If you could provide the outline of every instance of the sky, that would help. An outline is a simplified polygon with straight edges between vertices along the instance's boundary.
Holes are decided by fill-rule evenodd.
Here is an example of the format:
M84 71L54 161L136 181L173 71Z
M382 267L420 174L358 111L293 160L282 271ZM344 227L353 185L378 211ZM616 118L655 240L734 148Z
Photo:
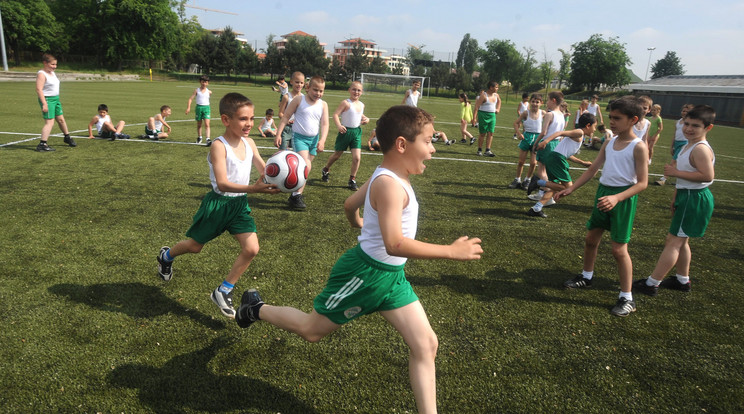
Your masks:
M642 79L651 78L650 67L669 51L674 51L680 59L687 75L744 75L744 1L707 0L588 2L565 0L549 2L539 1L499 1L377 0L367 2L315 0L311 1L271 0L261 2L226 0L188 0L188 5L219 11L208 11L187 7L186 13L197 17L203 28L214 29L229 26L260 50L266 48L266 38L271 34L278 36L300 30L316 36L329 52L342 40L359 37L376 42L378 47L391 53L404 54L409 45L424 46L423 50L434 54L435 60L454 61L462 38L467 32L483 47L489 39L511 40L522 53L526 47L536 50L538 63L547 59L557 63L561 55L558 49L569 50L573 44L588 40L593 33L616 39L624 45L632 63L629 68Z

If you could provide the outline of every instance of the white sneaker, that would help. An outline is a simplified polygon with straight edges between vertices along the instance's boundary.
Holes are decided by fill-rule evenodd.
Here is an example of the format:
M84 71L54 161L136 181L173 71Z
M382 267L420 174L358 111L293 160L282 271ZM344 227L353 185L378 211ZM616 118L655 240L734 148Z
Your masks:
M544 205L544 207L551 206L557 203L555 201L553 198L550 198Z
M542 197L539 193L534 193L528 196L527 197L527 198L533 201L540 201Z

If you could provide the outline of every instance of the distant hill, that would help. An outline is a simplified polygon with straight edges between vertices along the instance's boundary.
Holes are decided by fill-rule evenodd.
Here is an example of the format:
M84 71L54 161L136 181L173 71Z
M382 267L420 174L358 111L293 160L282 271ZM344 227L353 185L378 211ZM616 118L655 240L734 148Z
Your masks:
M626 70L629 72L631 80L630 83L639 83L643 82L643 79L636 75L632 70L628 69Z

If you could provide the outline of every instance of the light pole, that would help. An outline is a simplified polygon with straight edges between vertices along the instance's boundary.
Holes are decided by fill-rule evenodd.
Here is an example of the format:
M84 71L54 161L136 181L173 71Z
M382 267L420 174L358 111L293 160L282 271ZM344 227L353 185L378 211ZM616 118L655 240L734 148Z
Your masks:
M646 74L644 80L644 82L647 81L651 58L652 52L657 48L655 47L650 47L646 49L649 51L649 58L647 66Z
M0 14L0 50L1 48L3 67L3 71L8 72L8 67L6 53L6 49L4 39L4 35L2 23L2 18Z

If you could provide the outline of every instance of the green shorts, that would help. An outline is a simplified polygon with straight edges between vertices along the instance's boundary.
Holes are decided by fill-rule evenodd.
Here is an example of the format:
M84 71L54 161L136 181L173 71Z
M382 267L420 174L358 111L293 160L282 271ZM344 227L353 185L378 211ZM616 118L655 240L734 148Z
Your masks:
M714 197L708 188L702 189L677 189L674 205L675 209L670 228L669 233L678 237L702 237L704 234L712 215L714 208Z
M383 311L397 309L417 301L418 297L405 277L404 265L394 266L377 261L369 256L357 245L344 253L338 260L332 269L326 287L314 300L314 308L316 312L327 317L336 324L343 324L357 317L378 311Z
M48 108L48 112L42 112L43 119L53 119L57 116L63 115L63 111L61 103L59 100L59 96L50 96L45 98ZM37 99L41 108L43 108L43 104L40 99Z
M148 135L157 135L162 131L155 129L157 130L150 130L146 125L145 128L145 134Z
M561 141L554 139L547 143L543 149L536 152L536 160L539 162L544 164L547 157L550 153L552 153L559 143Z
M548 180L557 183L564 183L573 182L569 172L569 164L564 155L557 152L551 152L545 157L544 162L545 167L548 178Z
M536 139L539 135L539 133L527 132L523 132L524 139L520 141L518 145L519 149L524 151L528 151L528 152L533 150L533 146Z
M106 130L102 130L98 132L98 136L101 138L111 138L115 137L115 131Z
M496 117L496 112L485 112L479 110L478 113L479 134L492 133L495 131Z
M675 161L677 158L679 153L680 153L684 146L688 144L688 141L676 141L676 139L673 143L673 155L672 157Z
M250 214L251 210L248 204L248 200L245 195L232 197L218 194L211 190L204 198L197 212L193 218L193 223L185 235L201 244L205 244L220 235L227 230L231 234L256 233L255 221Z
M339 132L336 138L335 146L334 147L335 151L344 151L348 148L353 149L361 149L361 141L362 131L361 127L351 128L347 128L346 133L343 134Z
M630 241L637 203L637 194L627 199L620 202L611 210L607 212L600 211L597 207L597 202L600 197L617 194L631 187L630 186L616 187L610 187L599 184L596 194L594 206L590 217L586 224L587 231L596 228L600 228L610 231L611 240L618 243L627 243Z
M204 119L209 120L211 117L211 110L209 105L196 105L195 114L195 120L197 121L206 120Z

